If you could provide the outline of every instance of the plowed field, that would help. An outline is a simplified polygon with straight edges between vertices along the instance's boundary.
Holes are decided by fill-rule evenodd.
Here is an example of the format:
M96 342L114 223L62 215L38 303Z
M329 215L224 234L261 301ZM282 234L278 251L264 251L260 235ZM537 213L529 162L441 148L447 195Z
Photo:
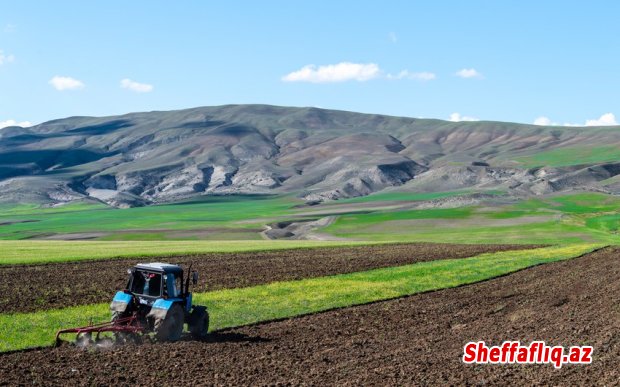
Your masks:
M568 385L617 384L620 379L618 361L620 354L620 249L608 248L576 259L539 266L481 283L291 319L217 332L204 342L188 341L165 344L147 344L140 346L123 346L97 351L66 347L19 352L0 355L0 383L10 384L105 385L154 385L159 384L192 385L204 384L263 385L272 384L363 385L537 384ZM463 345L470 340L483 340L490 344L499 344L505 340L519 340L523 343L544 339L548 345L594 345L593 364L568 366L558 370L549 365L464 365L461 361Z
M227 288L244 287L273 282L331 275L440 259L470 257L481 253L530 248L539 246L507 245L406 244L339 248L296 249L265 252L228 254L206 254L202 255L131 260L123 259L38 265L0 266L0 309L1 313L18 312L28 312L110 301L115 291L125 286L127 277L126 270L138 262L162 260L166 262L182 264L186 267L190 265L200 273L199 286L193 290L197 292Z

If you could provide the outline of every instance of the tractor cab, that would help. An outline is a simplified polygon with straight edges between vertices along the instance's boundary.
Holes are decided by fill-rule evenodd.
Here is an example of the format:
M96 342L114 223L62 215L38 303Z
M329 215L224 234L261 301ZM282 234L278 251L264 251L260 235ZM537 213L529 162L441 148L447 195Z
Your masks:
M139 264L128 270L129 276L128 282L126 287L129 292L137 297L139 303L143 305L152 305L159 298L169 299L170 298L184 298L183 285L183 272L182 268L176 265L161 263L150 263L146 264Z

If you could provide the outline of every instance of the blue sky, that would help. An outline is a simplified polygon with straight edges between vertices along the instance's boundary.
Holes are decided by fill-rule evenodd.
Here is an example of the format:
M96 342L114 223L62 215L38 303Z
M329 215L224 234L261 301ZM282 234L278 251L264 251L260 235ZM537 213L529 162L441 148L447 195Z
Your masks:
M234 103L262 103L293 106L309 106L405 116L450 119L476 119L563 124L613 124L620 113L618 91L620 87L620 24L617 20L620 2L614 1L349 1L288 2L284 1L211 2L117 1L94 2L76 1L0 1L0 124L28 122L33 123L74 115L109 115L137 111L164 110Z

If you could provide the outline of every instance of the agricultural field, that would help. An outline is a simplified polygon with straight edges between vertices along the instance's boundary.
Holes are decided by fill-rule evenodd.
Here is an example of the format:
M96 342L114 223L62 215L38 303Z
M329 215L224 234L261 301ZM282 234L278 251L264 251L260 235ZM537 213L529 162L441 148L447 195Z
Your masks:
M263 250L273 248L307 247L315 241L329 241L340 244L378 241L425 242L549 244L584 243L620 243L618 234L620 197L603 193L583 192L547 195L535 198L515 199L500 191L466 190L425 193L392 190L362 197L335 201L310 206L290 195L252 195L209 197L179 203L124 209L113 208L95 204L79 203L53 208L42 208L31 205L0 207L0 240L13 240L16 244L6 244L9 255L2 258L14 263L36 254L37 246L49 246L49 259L108 257L106 245L122 256L180 254L245 250ZM81 251L80 240L115 243L84 245L94 247L89 251ZM54 244L55 240L70 240L74 243ZM44 241L38 244L30 240Z
M0 276L0 379L12 384L43 382L49 373L57 384L136 384L144 377L134 366L117 373L117 358L131 359L134 363L153 362L172 353L185 364L153 376L158 380L194 382L196 377L224 384L256 384L320 382L368 384L386 380L393 384L457 384L469 379L490 384L504 379L519 383L551 383L575 380L575 367L566 366L554 374L551 366L528 368L462 368L459 357L464 340L482 340L496 344L509 330L511 339L527 341L544 339L551 343L591 344L600 350L588 377L594 380L612 380L615 375L608 365L618 350L607 329L599 329L602 319L620 325L610 280L619 276L614 266L617 246L620 199L604 193L578 192L517 199L497 190L461 190L429 193L411 192L403 188L360 197L310 205L288 195L215 196L176 203L123 209L85 202L56 207L25 205L0 208ZM157 343L145 338L142 344L79 348L72 345L51 348L57 330L110 320L109 301L115 291L125 286L127 268L144 261L166 261L192 267L202 275L194 293L194 301L210 308L210 334L200 342L185 335L179 343ZM585 332L566 322L568 318L592 320ZM88 366L96 359L114 367L104 373ZM591 279L598 278L609 293L592 289ZM593 305L599 305L604 313L591 319ZM552 336L545 326L559 333ZM187 360L189 352L199 355Z
M617 309L600 307L614 301L615 292L603 286L592 294L593 282L614 286L608 277L617 276L617 250L596 245L575 245L563 247L390 244L378 246L283 251L263 253L252 260L249 256L224 254L178 258L202 264L200 272L212 270L216 273L201 280L197 301L209 305L212 316L212 332L204 342L182 340L178 343L130 345L98 350L84 350L68 346L0 355L0 376L10 384L43 381L48 373L59 384L80 381L87 384L134 383L143 380L139 368L125 367L122 373L106 370L92 370L94 358L113 365L122 359L132 359L131 364L150 362L173 353L172 362L183 361L184 367L168 367L156 376L161 380L191 381L199 376L217 383L241 383L245 384L331 380L334 384L348 379L368 383L386 379L398 385L424 379L429 383L454 382L473 377L481 381L491 381L510 376L515 381L537 381L570 380L571 368L565 367L561 374L548 372L553 367L530 369L469 367L455 373L464 338L497 340L511 329L516 339L544 339L596 344L602 348L591 378L612 377L606 364L618 354L605 329L597 330L604 320L618 323ZM51 345L55 329L107 319L109 294L107 290L98 295L88 290L92 272L88 268L102 272L105 281L122 281L125 265L136 261L116 260L23 266L6 265L1 270L16 278L16 283L29 279L33 289L53 281L53 274L38 274L47 269L52 273L67 273L67 282L87 285L84 304L71 304L69 297L57 294L36 308L20 309L16 300L3 304L12 312L0 314L0 341L3 351ZM595 311L600 312L590 327L596 336L562 325L563 317L578 318ZM559 336L547 337L540 321L556 324ZM20 292L24 298L34 299L43 296L24 287ZM463 286L514 272L518 273L473 285ZM342 365L326 375L325 370L334 364ZM427 356L440 356L442 360L431 361ZM266 372L265 367L276 367L277 372ZM588 303L591 298L597 300L596 305Z

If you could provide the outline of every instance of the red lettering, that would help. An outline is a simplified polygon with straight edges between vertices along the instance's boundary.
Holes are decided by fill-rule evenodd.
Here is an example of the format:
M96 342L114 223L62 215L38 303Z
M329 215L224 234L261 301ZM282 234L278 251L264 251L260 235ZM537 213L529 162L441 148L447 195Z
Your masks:
M593 351L593 347L589 346L585 346L581 347L582 352L581 363L587 364L591 364L592 363L592 359L591 355Z
M476 343L472 342L470 342L465 345L464 349L463 362L469 364L473 363L476 358L476 352L475 347L476 349Z
M489 361L492 363L498 363L500 358L500 348L495 346L493 347L491 347L489 354Z

